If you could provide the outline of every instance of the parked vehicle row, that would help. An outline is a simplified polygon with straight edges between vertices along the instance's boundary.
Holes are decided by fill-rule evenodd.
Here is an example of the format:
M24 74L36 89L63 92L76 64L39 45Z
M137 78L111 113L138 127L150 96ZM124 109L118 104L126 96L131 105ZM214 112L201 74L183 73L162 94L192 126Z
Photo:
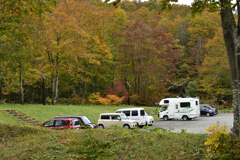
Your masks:
M151 126L154 124L154 120L152 116L149 116L143 108L125 108L123 109L119 109L114 112L116 113L104 113L100 114L97 124L91 122L86 116L80 115L67 115L57 116L53 119L48 120L41 125L43 127L47 127L51 129L85 129L90 128L88 129L99 128L109 128L113 125L121 126L129 129L138 127L141 128L144 126ZM194 98L190 97L185 98L179 97L175 98L167 98L163 99L158 103L161 107L157 116L165 121L173 119L191 120L200 117L200 115L212 116L218 114L218 110L207 104L200 104L198 96Z
M147 125L152 126L154 122L153 116L149 116L143 108L126 108L124 109L120 109L118 110L114 113L104 113L100 114L97 124L91 122L88 118L88 117L80 115L67 115L57 116L53 119L49 120L45 122L40 126L44 127L48 127L48 128L57 130L58 129L77 129L82 128L80 129L92 128L90 129L97 128L109 128L113 125L121 126L129 129L130 128L134 128L138 127L142 128L142 127ZM64 121L61 124L60 121Z

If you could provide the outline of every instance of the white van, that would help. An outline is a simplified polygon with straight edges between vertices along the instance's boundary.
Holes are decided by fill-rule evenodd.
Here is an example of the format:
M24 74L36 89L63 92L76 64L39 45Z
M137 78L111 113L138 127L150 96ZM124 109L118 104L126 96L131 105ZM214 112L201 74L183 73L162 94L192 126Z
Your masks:
M158 117L161 119L167 120L172 119L177 119L190 120L200 117L200 106L199 99L198 97L194 98L184 98L178 97L180 98L166 98L161 100L159 104L161 107L159 111Z
M154 122L154 120L152 116L147 115L147 114L144 109L145 108L123 108L125 109L120 109L115 112L116 113L124 113L129 119L136 120L138 124L138 125L141 129L144 125L148 125L151 126Z

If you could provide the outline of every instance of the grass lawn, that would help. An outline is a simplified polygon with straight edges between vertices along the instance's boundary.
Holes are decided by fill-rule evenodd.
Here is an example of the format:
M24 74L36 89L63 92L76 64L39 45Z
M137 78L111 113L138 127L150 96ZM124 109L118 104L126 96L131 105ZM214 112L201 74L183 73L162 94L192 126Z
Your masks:
M14 109L18 111L20 111L30 116L38 121L42 123L56 116L61 115L84 115L88 117L92 122L96 123L101 113L114 113L117 109L126 108L137 108L134 106L99 106L93 105L95 106L74 105L54 105L56 106L50 105L40 105L32 104L22 105L18 104L16 105L0 105L0 116L6 118L6 114L4 110L9 109ZM155 120L159 119L157 116L159 109L159 107L143 107L149 115L153 116ZM1 123L9 123L3 119L4 120L0 120ZM10 121L11 124L15 124L15 122Z
M113 159L175 159L203 159L205 154L206 146L204 146L205 139L207 136L206 134L172 133L164 129L160 128L151 129L146 127L147 131L143 131L139 129L126 129L121 127L117 127L110 129L62 130L50 130L45 128L29 126L18 120L3 110L14 109L28 115L42 123L51 118L53 118L57 115L64 115L68 114L85 115L89 117L91 121L96 123L100 113L109 113L129 106L95 106L61 105L53 106L33 105L27 104L29 105L0 105L0 155L1 159L13 160L26 159L52 159L56 160L61 159ZM156 112L156 107L144 107L148 114L153 116L156 120L159 107Z

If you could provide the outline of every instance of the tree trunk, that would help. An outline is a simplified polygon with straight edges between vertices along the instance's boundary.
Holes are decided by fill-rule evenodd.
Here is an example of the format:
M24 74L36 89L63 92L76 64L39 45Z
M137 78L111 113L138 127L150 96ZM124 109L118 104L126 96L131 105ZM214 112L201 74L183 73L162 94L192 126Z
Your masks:
M82 87L83 89L83 84L81 83L79 83L79 93L80 97L83 97L83 90Z
M22 75L22 66L20 63L20 76L19 74L20 78L19 76L20 80L20 102L22 106L24 103L24 97L23 88Z
M230 68L232 85L233 95L233 101L234 119L234 123L233 132L237 134L239 138L240 136L239 131L240 125L239 120L240 100L240 84L239 86L240 80L240 72L239 74L240 68L240 48L239 44L240 41L239 28L240 30L239 23L237 27L234 17L233 12L231 7L224 6L230 4L228 0L220 0L221 4L221 16L223 32L224 39L227 51L229 63ZM237 3L238 10L239 12L239 2L237 2L238 4ZM240 15L238 13L238 23L239 21L239 17Z

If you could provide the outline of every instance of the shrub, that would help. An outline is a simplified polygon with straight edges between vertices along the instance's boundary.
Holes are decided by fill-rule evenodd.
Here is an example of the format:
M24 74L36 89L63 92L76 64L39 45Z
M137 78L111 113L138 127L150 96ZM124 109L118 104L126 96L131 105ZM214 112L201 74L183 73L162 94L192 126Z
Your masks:
M107 99L109 100L109 104L118 105L116 104L121 104L123 99L124 99L124 97L120 98L116 95L107 95L106 98Z
M94 92L96 93L92 93L89 97L89 102L92 104L100 104L99 101L100 97L101 99L100 92Z
M207 158L210 159L239 159L240 157L240 140L237 136L233 134L229 134L227 126L223 125L221 126L223 127L219 128L219 123L216 125L211 126L205 130L211 133L212 134L209 134L207 139L205 143L204 143L207 147Z
M52 99L49 97L46 98L46 103L50 105L51 103L52 105Z
M114 105L121 104L123 99L124 99L124 97L120 98L116 95L110 95L110 94L105 97L106 98L101 97L99 92L95 92L97 93L92 93L89 97L89 102L92 104L108 105Z
M110 99L105 98L101 97L100 97L98 101L100 105L109 105L111 103Z
M78 105L82 103L83 99L82 97L76 94L74 94L72 99L72 103L76 105Z
M6 100L8 99L2 99L4 100L0 100L0 104L6 104Z
M67 104L68 105L73 103L73 99L71 98L58 98L58 101L56 101L60 104Z

